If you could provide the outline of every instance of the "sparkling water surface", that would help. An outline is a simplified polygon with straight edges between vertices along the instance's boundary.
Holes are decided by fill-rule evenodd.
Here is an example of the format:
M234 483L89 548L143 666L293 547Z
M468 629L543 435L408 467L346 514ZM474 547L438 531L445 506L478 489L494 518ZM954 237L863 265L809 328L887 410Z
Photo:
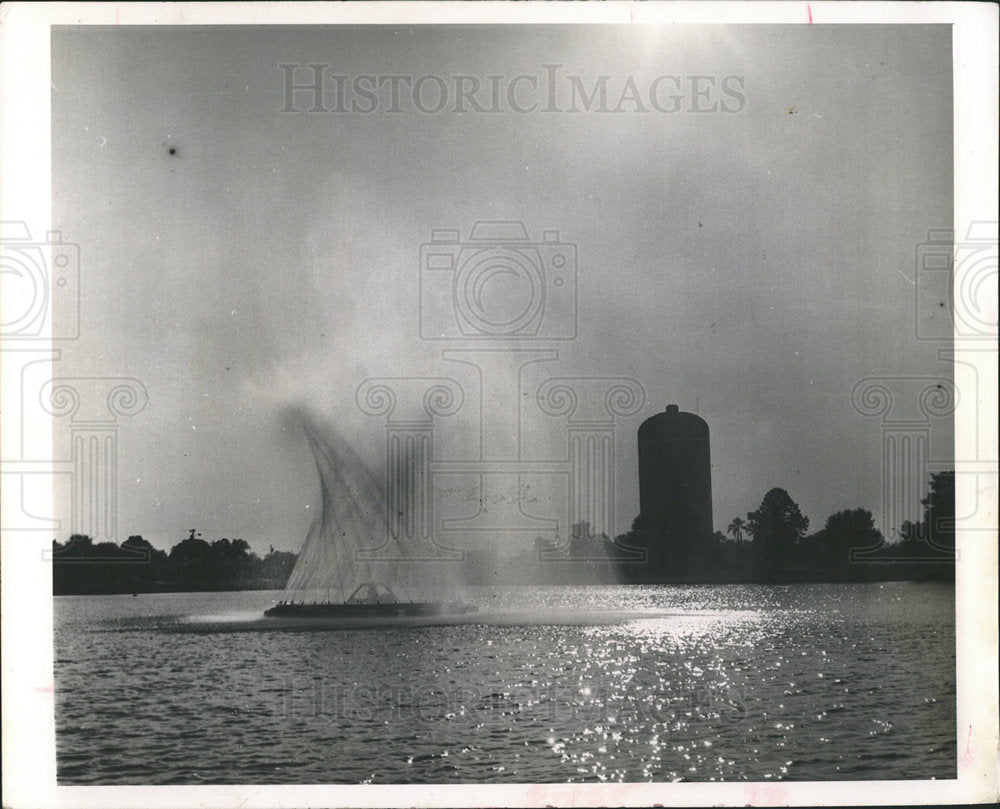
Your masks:
M939 584L889 583L774 586L745 585L477 589L464 596L492 612L531 613L532 621L350 630L226 632L223 625L257 620L281 593L257 592L55 598L56 771L61 784L411 783L898 779L956 778L954 587ZM209 634L178 631L208 617L222 628ZM628 614L621 622L608 621L609 610Z

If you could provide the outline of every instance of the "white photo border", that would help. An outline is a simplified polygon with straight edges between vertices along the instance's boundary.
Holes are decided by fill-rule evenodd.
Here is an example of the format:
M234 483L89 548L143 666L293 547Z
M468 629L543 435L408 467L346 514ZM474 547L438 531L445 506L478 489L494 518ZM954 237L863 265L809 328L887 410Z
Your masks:
M51 575L37 560L48 544L47 533L4 533L2 547L3 605L3 752L4 804L13 807L364 806L727 805L963 803L997 801L998 745L996 478L997 412L996 341L977 352L967 351L962 360L975 366L981 382L979 402L963 397L956 415L956 446L981 450L988 461L958 475L958 501L988 504L977 517L978 542L965 533L958 536L961 564L956 565L958 777L955 781L577 785L391 786L286 786L68 787L55 784ZM466 3L360 2L331 4L295 3L9 3L0 8L2 175L0 210L26 222L51 223L50 89L49 84L50 28L55 25L206 25L512 23L623 23L948 24L953 26L954 90L955 234L964 234L973 222L997 222L997 8L995 4L915 2L760 2L596 3L498 2ZM22 439L42 447L51 446L51 432L42 427ZM16 429L4 407L3 438L10 441ZM3 388L6 402L18 383L4 373ZM4 512L9 505L5 482Z

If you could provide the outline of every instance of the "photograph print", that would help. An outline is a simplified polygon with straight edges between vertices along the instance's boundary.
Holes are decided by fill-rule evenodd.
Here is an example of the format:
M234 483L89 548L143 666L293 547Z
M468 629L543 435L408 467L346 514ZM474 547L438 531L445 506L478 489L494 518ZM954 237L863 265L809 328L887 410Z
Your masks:
M962 487L985 489L996 449L970 457L964 424L994 423L995 379L968 364L996 350L996 223L978 219L956 231L955 43L951 24L809 24L804 6L798 24L453 21L391 13L381 21L275 25L54 24L50 29L51 229L41 229L4 207L4 285L24 291L41 272L46 300L4 322L4 382L15 380L20 421L51 424L51 446L5 442L19 472L20 502L51 582L54 784L65 787L384 785L380 803L433 804L426 786L562 785L559 792L447 793L452 803L674 802L692 785L727 784L714 802L788 802L798 782L826 782L839 801L858 802L867 782L899 782L903 800L957 779L974 732L960 725L963 564L995 539ZM642 785L640 793L576 792L607 784ZM30 505L44 487L53 505L46 521ZM308 805L350 803L333 790ZM26 474L31 462L48 463L49 476Z

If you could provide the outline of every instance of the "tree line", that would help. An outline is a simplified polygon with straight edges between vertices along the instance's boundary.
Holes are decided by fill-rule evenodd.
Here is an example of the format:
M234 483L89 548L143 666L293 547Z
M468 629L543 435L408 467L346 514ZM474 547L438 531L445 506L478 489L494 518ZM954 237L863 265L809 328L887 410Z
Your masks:
M760 509L748 515L746 528L759 559L763 556L765 577L772 579L823 579L837 581L861 581L901 579L953 581L955 556L955 473L950 471L930 475L928 495L920 502L924 509L923 519L917 523L905 522L900 527L901 540L889 544L875 525L871 512L863 509L843 510L828 517L823 528L812 534L806 534L809 522L800 512L798 507L782 489L773 490L766 495Z
M726 533L667 532L638 515L627 533L612 538L594 532L588 522L575 523L564 541L536 538L533 545L515 556L505 556L495 549L470 550L458 575L468 585L513 584L811 582L853 582L903 580L953 581L955 556L955 472L932 474L922 520L901 524L899 541L887 543L868 509L848 509L829 516L820 530L808 534L810 522L785 489L775 488L766 493L759 507L744 518L733 518ZM168 552L157 550L141 536L131 536L119 546L111 542L93 543L90 537L73 534L65 544L53 541L53 588L55 595L284 588L298 554L273 550L260 559L243 539L205 541L193 530Z
M923 520L900 525L900 541L889 543L877 528L871 511L859 508L840 511L829 516L820 530L808 534L810 522L786 490L776 487L766 493L759 507L744 518L733 518L724 534L670 536L645 523L640 514L629 533L617 540L622 545L645 549L650 565L632 569L631 580L646 581L650 574L662 581L799 582L823 581L848 582L899 580L953 581L955 556L955 474L950 471L930 475L928 495L920 502L924 509Z
M284 588L298 554L271 549L263 559L253 552L246 540L222 538L209 543L192 528L188 537L176 544L167 552L155 548L140 535L133 535L119 545L112 542L95 543L86 535L72 535L64 544L54 540L52 546L54 595L100 594L266 589Z
M828 517L820 530L808 534L810 522L786 490L777 487L766 493L759 507L744 518L733 518L725 533L664 530L640 513L630 531L612 540L604 534L595 536L588 523L577 523L565 542L536 539L534 547L513 558L488 550L470 552L465 570L468 584L505 583L732 583L855 582L901 580L953 581L955 556L955 504L954 471L931 475L928 496L923 499L924 519L900 525L900 541L889 543L877 528L871 511L859 508L840 511Z

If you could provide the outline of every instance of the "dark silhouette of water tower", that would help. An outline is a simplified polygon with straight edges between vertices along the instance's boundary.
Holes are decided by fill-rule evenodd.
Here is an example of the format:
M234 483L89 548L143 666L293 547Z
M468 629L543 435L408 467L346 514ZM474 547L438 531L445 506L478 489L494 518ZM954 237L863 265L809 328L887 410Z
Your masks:
M640 518L642 542L647 552L647 565L644 578L655 581L667 581L682 578L692 562L691 553L699 539L711 534L713 530L709 428L706 422L695 414L680 411L677 405L671 404L662 412L644 421L638 429L638 452L640 487Z

